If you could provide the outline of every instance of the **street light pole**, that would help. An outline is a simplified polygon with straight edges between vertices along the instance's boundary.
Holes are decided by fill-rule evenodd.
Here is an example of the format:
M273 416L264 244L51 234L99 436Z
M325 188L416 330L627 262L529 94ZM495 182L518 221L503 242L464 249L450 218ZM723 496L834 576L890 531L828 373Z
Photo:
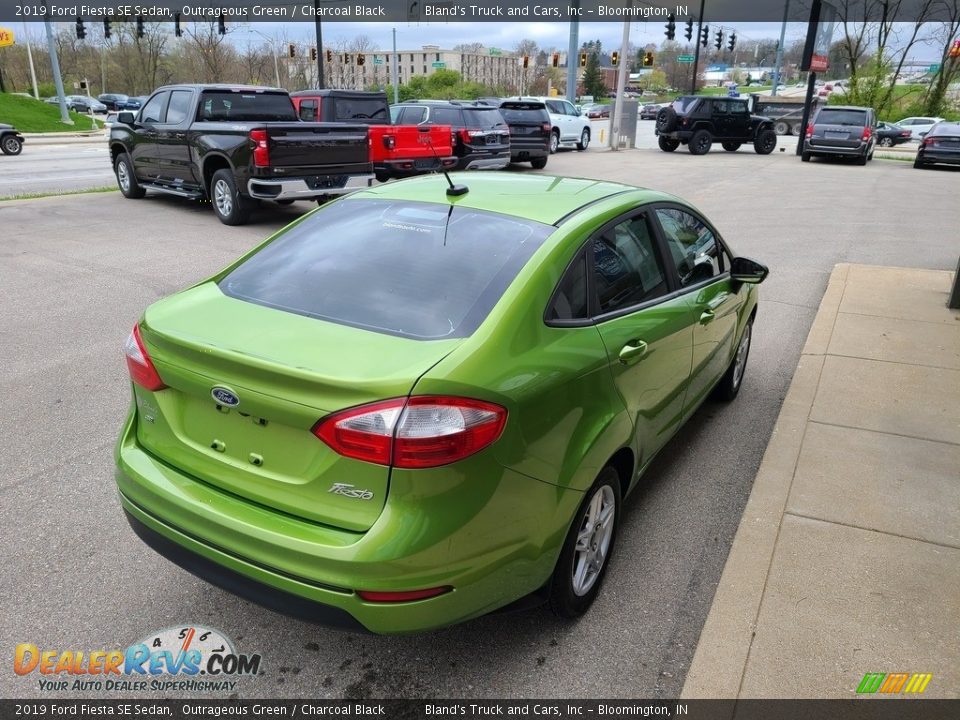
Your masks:
M625 90L628 61L629 36L630 32L630 21L626 19L623 23L623 29L618 72L616 96L612 120L610 138L612 150L616 151L620 149L620 140L623 117L624 94ZM632 7L632 0L630 0L628 7Z
M48 47L54 80L59 100L59 105L61 117L61 122L68 125L74 125L67 111L64 89L60 69L58 56L51 23L48 15L44 21Z
M393 52L391 60L391 70L393 81L393 89L394 105L399 102L398 92L399 94L399 68L396 39L396 28L392 28Z
M777 95L777 87L780 83L781 76L780 71L783 61L785 34L789 10L789 0L786 0L784 14L776 56L773 78L773 87L771 93L772 97Z
M317 68L318 72L317 89L325 89L324 66L324 54L322 48L322 31L319 8L320 0L314 0L315 18L315 30L317 53Z
M570 22L567 62L567 67L565 96L570 102L574 102L576 97L576 88L577 74L579 65L577 61L578 53L578 43L579 21L575 19ZM578 13L580 6L580 0L574 0L573 6Z
M31 39L26 31L27 27L25 22L23 23L24 29L24 36L26 39L27 52L28 56L28 61L30 72L34 97L39 100L38 86L36 76L31 47Z

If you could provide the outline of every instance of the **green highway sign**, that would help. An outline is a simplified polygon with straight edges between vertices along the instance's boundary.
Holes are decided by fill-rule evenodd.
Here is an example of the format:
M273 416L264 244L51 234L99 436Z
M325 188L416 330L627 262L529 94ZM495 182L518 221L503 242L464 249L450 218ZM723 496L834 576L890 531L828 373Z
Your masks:
M677 58L677 62L682 63L694 63L694 55L679 55Z
M433 68L444 68L446 67L446 63L444 62L433 62L432 65Z
M380 65L384 64L384 58L378 56L374 56L373 60L373 64L376 65Z
M935 63L937 64L931 64L928 69L929 74L930 73L935 73L939 71L941 67L939 63Z
M494 56L498 56L502 55L502 51L498 48L493 47L489 48L489 55Z

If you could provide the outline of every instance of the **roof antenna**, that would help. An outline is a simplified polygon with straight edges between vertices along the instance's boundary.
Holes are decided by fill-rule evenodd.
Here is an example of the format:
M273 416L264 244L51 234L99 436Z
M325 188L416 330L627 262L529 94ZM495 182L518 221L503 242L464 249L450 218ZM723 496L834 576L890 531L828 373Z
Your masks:
M447 181L449 186L446 190L446 195L452 197L461 196L467 194L469 190L468 186L459 184L454 184L451 179L447 170L442 164L442 162L433 145L432 138L429 138L428 146L440 165L443 173Z

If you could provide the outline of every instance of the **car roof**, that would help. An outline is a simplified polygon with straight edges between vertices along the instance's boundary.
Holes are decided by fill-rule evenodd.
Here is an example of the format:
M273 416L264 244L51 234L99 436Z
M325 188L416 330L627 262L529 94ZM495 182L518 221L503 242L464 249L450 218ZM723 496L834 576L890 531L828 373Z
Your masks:
M451 181L468 186L469 190L465 195L451 197L446 195L447 179L441 174L424 175L394 183L388 183L354 193L345 199L374 198L455 204L481 210L519 217L546 224L555 224L587 205L627 192L636 193L636 202L675 201L673 197L660 192L614 182L534 174L479 172L450 173Z
M948 121L942 121L935 124L934 128L932 128L928 135L950 134L960 134L960 122Z
M821 107L821 110L831 110L854 111L872 112L874 110L872 108L860 106L829 105Z

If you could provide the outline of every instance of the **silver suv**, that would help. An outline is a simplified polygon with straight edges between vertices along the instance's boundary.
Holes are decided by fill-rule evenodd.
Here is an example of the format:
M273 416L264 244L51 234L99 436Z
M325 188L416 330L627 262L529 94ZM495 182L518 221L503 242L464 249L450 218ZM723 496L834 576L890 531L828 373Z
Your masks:
M876 141L877 120L873 108L846 106L825 106L820 109L813 120L808 124L801 157L803 162L808 162L812 156L826 156L831 155L853 157L857 159L858 164L863 165L872 160Z

